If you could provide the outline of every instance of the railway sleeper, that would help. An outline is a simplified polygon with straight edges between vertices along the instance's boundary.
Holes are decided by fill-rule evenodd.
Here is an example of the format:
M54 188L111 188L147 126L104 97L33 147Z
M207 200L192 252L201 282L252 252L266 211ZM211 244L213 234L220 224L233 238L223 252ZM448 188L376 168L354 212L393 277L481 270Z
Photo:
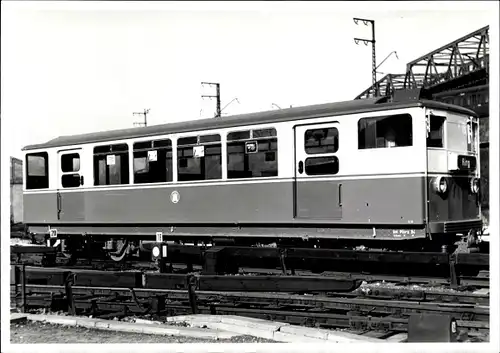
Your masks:
M407 320L395 318L388 317L380 318L369 317L363 316L351 316L349 319L349 328L356 330L373 330L389 332L407 332Z
M195 300L201 305L207 305L211 303L219 303L215 305L246 306L252 306L261 308L282 307L298 308L319 310L333 312L355 311L380 315L402 316L414 313L431 313L442 312L453 313L463 320L478 320L487 321L489 317L488 308L475 307L471 305L448 305L427 303L427 305L416 303L388 301L333 298L304 298L298 295L290 296L283 295L279 297L275 294L268 294L260 298L257 292L256 297L241 295L221 295L216 296L197 291ZM123 294L116 292L111 292L106 295L99 293L92 299L87 295L81 298L77 290L73 299L77 306L80 302L109 303L118 303L125 300L133 300L131 293ZM27 295L28 304L38 300L49 300L62 296L62 292L42 293L34 293L28 290ZM172 298L165 297L167 302L178 301L190 303L189 293L176 293ZM136 304L145 305L151 300L151 295L144 292L138 292L135 300Z
M337 313L309 310L284 310L284 308L258 308L238 307L221 304L206 303L198 302L198 313L209 314L231 314L277 320L309 326L324 327L341 327L359 330L371 330L405 332L408 328L408 316L403 317L371 311L369 316L366 312L352 310L342 313ZM75 305L79 312L86 312L99 317L106 315L110 317L122 317L130 315L144 314L144 307L149 308L154 315L169 315L184 314L192 312L189 301L182 303L165 303L161 295L149 300L140 301L140 305L133 301L117 303L112 301L87 300L83 301L75 300ZM66 302L63 296L59 295L29 296L29 307L45 307L54 310L64 310ZM469 321L458 318L458 326L464 329L481 332L489 330L489 322Z

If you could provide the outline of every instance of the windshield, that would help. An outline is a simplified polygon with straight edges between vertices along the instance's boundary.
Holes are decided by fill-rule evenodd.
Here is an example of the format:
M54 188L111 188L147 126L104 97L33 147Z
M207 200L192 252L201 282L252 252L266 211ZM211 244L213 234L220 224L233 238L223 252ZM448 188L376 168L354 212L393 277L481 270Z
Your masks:
M427 136L427 147L438 148L444 148L444 129L446 118L442 116L430 115L430 119L428 128L429 130Z
M447 121L447 135L448 149L453 151L464 152L476 153L477 138L478 132L478 124L468 119L461 119L463 120Z

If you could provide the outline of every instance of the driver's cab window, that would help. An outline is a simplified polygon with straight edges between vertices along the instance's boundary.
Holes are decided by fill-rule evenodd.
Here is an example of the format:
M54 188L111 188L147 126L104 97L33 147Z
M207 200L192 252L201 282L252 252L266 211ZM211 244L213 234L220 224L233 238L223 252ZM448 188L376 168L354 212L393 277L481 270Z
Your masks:
M446 118L441 116L430 115L428 123L427 147L438 148L444 148L445 134L445 130L444 132L445 126Z
M361 118L358 122L358 149L392 148L405 147L413 146L413 135L412 118L410 114L397 114L395 115L366 118Z

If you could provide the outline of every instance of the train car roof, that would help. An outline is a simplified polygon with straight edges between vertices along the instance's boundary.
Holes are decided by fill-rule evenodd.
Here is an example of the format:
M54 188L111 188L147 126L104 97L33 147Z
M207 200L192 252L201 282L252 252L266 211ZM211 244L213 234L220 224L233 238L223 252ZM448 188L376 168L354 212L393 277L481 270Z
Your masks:
M370 112L391 109L397 109L415 107L426 107L451 111L470 115L477 116L473 111L462 107L429 100L417 100L402 102L387 102L387 98L369 98L365 99L314 105L229 116L220 118L211 118L149 126L140 128L132 128L58 137L45 143L26 146L22 150L29 150L112 141L117 140L153 136L175 133L196 132L213 129L235 127L248 125L273 123L327 116L334 116Z

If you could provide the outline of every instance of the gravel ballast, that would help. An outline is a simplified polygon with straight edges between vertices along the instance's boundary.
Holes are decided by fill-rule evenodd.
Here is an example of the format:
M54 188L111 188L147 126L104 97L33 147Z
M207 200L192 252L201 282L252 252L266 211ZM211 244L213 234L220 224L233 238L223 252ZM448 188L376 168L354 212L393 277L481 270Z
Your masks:
M85 328L81 327L59 325L40 322L34 322L28 321L24 323L16 323L10 325L11 333L11 344L19 343L23 344L36 343L53 343L57 344L68 343L72 344L75 343L273 343L274 341L250 336L239 336L228 339L213 340L178 336L167 336L119 332Z

